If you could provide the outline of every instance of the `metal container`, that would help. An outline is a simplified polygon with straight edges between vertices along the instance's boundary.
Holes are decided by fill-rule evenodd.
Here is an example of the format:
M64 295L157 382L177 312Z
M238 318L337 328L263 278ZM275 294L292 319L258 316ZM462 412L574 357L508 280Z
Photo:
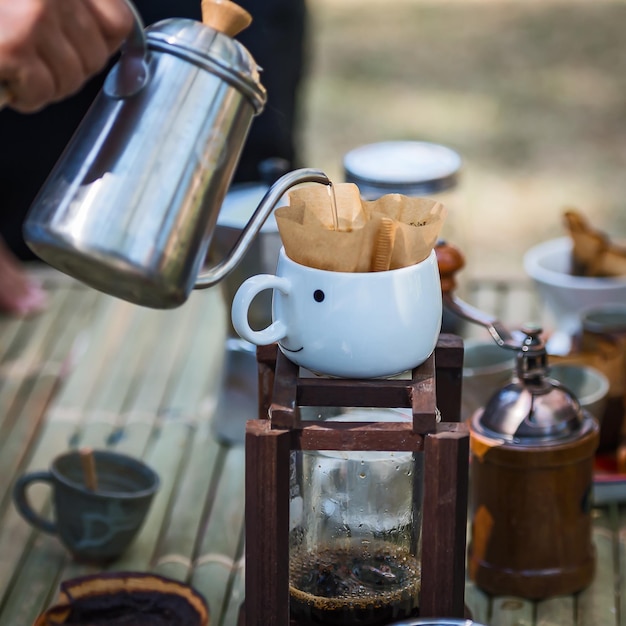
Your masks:
M357 185L363 198L367 200L372 200L389 193L398 193L409 196L431 196L453 189L457 185L461 164L461 157L450 148L438 144L416 141L389 141L360 146L348 152L344 157L343 163L346 182L351 182Z
M178 18L162 21L144 30L137 15L135 32L99 94L33 204L25 224L25 238L32 250L49 264L98 289L138 304L166 309L183 303L194 286L207 287L219 281L236 265L272 207L290 185L308 181L329 182L322 173L312 169L293 172L277 182L247 230L230 257L199 275L210 243L220 207L225 196L254 116L262 110L267 99L256 62L244 47L225 32L193 20Z
M225 363L222 369L223 379L217 405L211 423L212 430L218 440L229 445L243 445L245 441L245 425L248 420L256 419L258 415L258 369L256 357L256 346L245 341L234 337L229 337L226 341Z
M598 446L599 428L596 420L580 408L579 402L568 389L549 377L545 347L540 337L540 329L525 328L526 337L519 347L516 378L493 395L483 410L479 409L470 420L471 477L470 492L472 529L468 563L470 576L479 587L494 595L509 595L538 599L580 591L591 582L595 569L595 553L591 536L591 502L594 454Z

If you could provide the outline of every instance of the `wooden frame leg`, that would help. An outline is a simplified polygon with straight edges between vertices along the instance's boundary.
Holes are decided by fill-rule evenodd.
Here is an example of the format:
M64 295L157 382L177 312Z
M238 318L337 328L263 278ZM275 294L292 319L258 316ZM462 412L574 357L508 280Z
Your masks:
M469 434L466 424L452 424L450 429L426 436L424 450L424 466L429 477L424 483L422 546L422 571L429 573L422 578L420 601L420 617L439 617L464 618L464 603L466 531L468 492Z
M289 626L289 473L291 432L287 430L272 429L269 420L251 420L246 425L246 466L245 470L246 510L245 523L246 527L245 616L245 626Z
M456 335L446 334L441 334L435 351L436 381L436 391L437 405L442 415L442 422L459 422L461 413L462 371L463 366L464 346L462 339Z

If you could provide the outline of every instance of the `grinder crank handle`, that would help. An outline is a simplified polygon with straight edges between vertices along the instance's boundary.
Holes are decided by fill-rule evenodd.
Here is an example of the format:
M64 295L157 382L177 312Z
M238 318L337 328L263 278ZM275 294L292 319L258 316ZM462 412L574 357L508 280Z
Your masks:
M459 249L443 241L439 241L435 247L441 282L443 304L445 308L459 317L482 326L487 329L496 343L503 348L518 350L523 338L523 334L518 338L512 333L496 318L470 305L454 294L456 286L455 273L464 267L465 263L464 257Z

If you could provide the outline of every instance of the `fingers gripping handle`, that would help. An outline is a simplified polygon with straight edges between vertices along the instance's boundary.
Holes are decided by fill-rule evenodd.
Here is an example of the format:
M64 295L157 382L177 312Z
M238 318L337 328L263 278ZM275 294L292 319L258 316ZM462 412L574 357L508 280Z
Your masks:
M266 274L260 274L247 279L238 289L233 299L232 310L232 321L235 331L244 339L256 345L267 345L282 339L287 335L287 326L280 320L274 321L271 325L260 331L256 331L251 328L248 321L248 310L253 300L258 294L267 289L277 289L285 295L290 295L290 282L284 278Z
M106 92L110 95L117 98L128 97L135 94L144 87L149 78L147 45L142 18L131 0L124 0L133 17L133 28L130 35L123 45L121 59L107 77L104 87ZM0 110L9 105L13 98L11 93L6 83L0 81Z

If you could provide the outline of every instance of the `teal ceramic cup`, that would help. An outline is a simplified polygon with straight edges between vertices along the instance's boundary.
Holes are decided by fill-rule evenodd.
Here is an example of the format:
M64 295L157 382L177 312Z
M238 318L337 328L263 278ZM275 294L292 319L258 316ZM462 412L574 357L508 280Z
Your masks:
M469 339L464 342L464 355L462 381L462 395L461 412L463 421L470 418L477 409L484 407L491 397L501 388L511 382L515 370L516 356L515 352L498 346L493 340Z
M609 381L603 373L590 366L575 364L555 364L549 366L549 376L562 384L575 396L582 408L590 413L601 424L607 400L607 396L609 389Z
M27 521L40 530L56 535L77 561L102 563L113 561L127 549L142 526L159 485L159 479L156 473L144 463L136 458L105 450L95 450L93 454L98 485L94 491L85 485L80 451L76 450L63 454L55 459L48 470L31 472L23 475L16 481L13 491L14 502L19 512ZM28 499L28 489L35 483L47 483L52 491L53 515L51 520L46 519L33 509Z

